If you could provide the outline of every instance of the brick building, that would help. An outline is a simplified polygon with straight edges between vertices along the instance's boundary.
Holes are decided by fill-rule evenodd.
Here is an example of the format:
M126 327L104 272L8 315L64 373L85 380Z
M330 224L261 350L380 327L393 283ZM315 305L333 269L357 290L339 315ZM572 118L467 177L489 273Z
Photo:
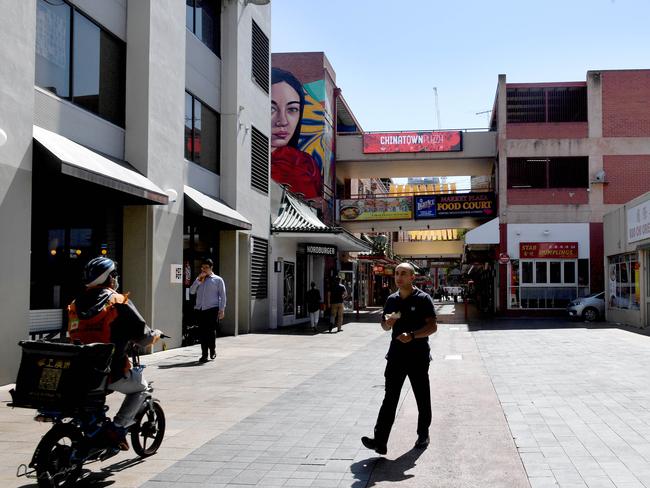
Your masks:
M603 215L650 189L650 70L621 70L617 71L588 71L585 82L547 83L507 83L505 75L500 75L491 126L498 134L496 176L499 194L500 239L499 252L508 256L509 262L499 267L499 309L505 313L562 310L574 297L604 290Z

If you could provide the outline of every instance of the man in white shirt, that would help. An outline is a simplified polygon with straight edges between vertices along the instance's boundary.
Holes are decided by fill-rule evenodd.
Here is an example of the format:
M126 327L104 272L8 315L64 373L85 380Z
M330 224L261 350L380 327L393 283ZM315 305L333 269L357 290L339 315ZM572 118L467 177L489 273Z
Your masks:
M213 273L213 268L214 262L210 259L203 259L201 266L201 272L194 282L190 287L190 293L196 295L195 309L197 316L197 322L199 329L202 354L198 362L208 362L208 350L212 359L216 358L216 332L219 320L223 319L226 305L226 293L224 280L219 276Z

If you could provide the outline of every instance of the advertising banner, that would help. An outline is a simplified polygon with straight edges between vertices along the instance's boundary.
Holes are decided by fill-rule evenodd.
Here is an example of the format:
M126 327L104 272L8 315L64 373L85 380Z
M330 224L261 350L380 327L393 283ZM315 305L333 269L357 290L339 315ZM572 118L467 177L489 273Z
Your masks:
M423 195L415 197L415 219L421 219L449 218L462 217L493 217L496 210L496 200L494 192L484 192L482 193L448 194L440 195Z
M459 131L421 131L417 132L397 132L363 133L363 153L404 153L427 152L456 152L462 150L462 133Z
M413 201L412 197L388 197L386 198L352 199L347 199L339 200L339 211L340 221L357 221L413 219Z
M520 259L578 259L578 242L554 242L526 243L522 242L520 245Z

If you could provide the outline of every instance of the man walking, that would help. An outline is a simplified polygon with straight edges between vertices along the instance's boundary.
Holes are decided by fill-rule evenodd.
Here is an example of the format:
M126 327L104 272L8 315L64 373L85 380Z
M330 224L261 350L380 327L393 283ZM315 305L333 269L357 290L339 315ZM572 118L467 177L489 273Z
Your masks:
M433 302L430 296L412 285L416 273L412 265L403 263L396 267L394 277L398 291L390 295L385 304L381 325L384 330L392 330L392 338L387 356L387 365L385 371L385 396L379 412L374 431L374 438L362 437L361 441L365 447L383 455L387 453L387 443L394 420L402 386L407 376L411 384L418 408L418 419L416 448L425 449L429 443L429 429L432 415L428 372L430 360L430 352L428 337L437 331L436 318Z
M311 282L311 288L307 291L306 296L306 300L307 308L310 318L311 327L312 331L316 331L320 315L321 295L314 282Z
M216 332L219 321L224 318L226 303L226 293L224 280L219 276L213 273L213 261L209 258L203 260L201 266L201 272L194 282L190 287L190 294L196 294L195 310L197 315L202 355L198 361L203 363L208 361L208 350L212 359L216 358Z
M340 278L336 275L332 280L331 288L328 294L328 306L330 309L330 325L329 330L330 334L335 323L337 327L337 332L342 331L343 313L344 311L343 302L347 295L347 291L344 285L340 283Z

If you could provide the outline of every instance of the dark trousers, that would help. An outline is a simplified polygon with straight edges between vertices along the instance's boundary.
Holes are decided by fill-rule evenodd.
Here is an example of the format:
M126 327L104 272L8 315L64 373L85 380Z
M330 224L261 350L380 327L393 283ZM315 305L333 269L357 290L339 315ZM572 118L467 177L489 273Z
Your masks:
M418 409L418 421L417 432L418 436L427 436L432 419L430 389L428 372L429 366L429 357L420 359L408 358L394 358L388 360L385 372L385 396L379 412L375 429L375 438L378 442L383 444L387 443L395 417L401 391L404 381L408 376L415 397Z
M218 324L218 308L209 308L211 309L200 310L196 310L197 316L197 323L199 330L199 336L201 345L202 357L208 358L208 350L212 356L216 353L216 332Z

